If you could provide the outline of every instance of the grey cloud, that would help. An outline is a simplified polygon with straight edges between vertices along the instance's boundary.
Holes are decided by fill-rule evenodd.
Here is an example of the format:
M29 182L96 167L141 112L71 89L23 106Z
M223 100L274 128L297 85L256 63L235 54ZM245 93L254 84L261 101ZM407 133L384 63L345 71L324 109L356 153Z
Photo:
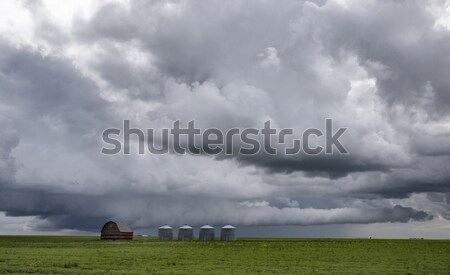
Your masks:
M18 168L15 159L11 154L12 150L19 144L19 136L16 129L14 128L13 124L8 118L0 116L0 165L0 189L1 185L14 182L15 174Z
M133 15L120 3L107 3L98 10L95 15L89 23L84 22L81 18L75 18L75 24L76 26L75 33L81 38L94 43L100 37L106 39L129 40L138 35L138 23L133 21Z
M0 84L0 98L3 104L11 108L7 114L19 133L26 136L27 140L39 146L40 141L44 143L52 139L58 143L64 143L64 139L71 142L66 146L83 147L97 145L98 141L97 136L112 119L109 114L107 102L100 97L98 88L94 82L81 74L68 59L50 55L44 55L26 46L18 49L3 40L0 44L1 51L5 54L0 58L0 69L2 73Z
M29 48L17 49L10 45L3 40L0 46L3 53L4 53L0 59L0 69L2 73L1 94L3 103L17 108L22 112L27 112L32 116L42 116L46 113L64 118L68 122L83 124L88 124L92 117L98 114L102 114L101 110L105 105L96 90L97 88L92 81L82 76L73 66L70 61L50 55L43 55Z
M347 207L324 209L286 207L281 209L264 203L260 204L244 204L234 201L215 200L200 196L187 198L175 196L144 196L132 193L112 194L107 194L100 196L52 194L45 191L34 190L34 192L27 191L23 192L7 191L2 192L0 206L10 215L38 215L41 221L36 221L34 225L37 229L47 229L62 228L97 231L100 225L99 221L113 218L118 219L127 219L135 228L144 228L150 226L157 226L164 223L179 224L189 223L195 225L200 225L206 222L213 224L221 224L232 223L238 225L305 225L355 223L396 222L407 222L413 220L428 220L433 217L423 211L419 211L412 208L395 205L391 207L374 208L366 205L358 208ZM13 206L12 201L17 201Z
M433 217L448 217L449 184L447 138L448 117L449 31L434 29L435 18L427 10L427 5L442 5L443 2L393 1L348 1L347 6L331 1L198 1L132 1L128 4L106 2L89 18L75 16L71 29L64 29L48 16L45 5L32 5L35 43L17 45L8 34L2 34L0 64L0 210L14 216L36 216L30 227L37 229L71 228L85 230L98 230L100 220L114 218L126 220L141 228L167 223L233 223L241 225L294 225L426 221ZM102 129L121 125L124 119L131 119L137 128L168 127L174 119L195 120L200 127L216 127L226 131L232 127L260 127L268 118L279 128L287 127L302 130L311 127L321 127L328 116L334 118L338 126L350 128L343 141L351 154L310 157L260 154L252 157L164 156L100 156ZM45 51L39 49L43 40Z
M268 171L278 173L291 173L297 171L301 171L305 172L305 175L312 177L318 177L322 176L326 177L335 178L344 177L353 172L357 172L380 171L385 172L389 171L392 167L381 163L361 162L360 159L351 156L343 155L338 156L326 155L319 155L311 156L307 155L291 156L279 156L261 155L260 157L242 156L238 156L239 159L245 163L255 164L266 168Z
M383 99L392 104L406 104L447 113L450 100L448 93L450 86L446 75L450 74L448 64L450 36L449 31L434 30L435 18L424 8L431 2L411 1L373 1L365 5L359 5L353 9L346 9L334 4L326 5L320 8L311 8L311 12L318 16L318 33L325 45L325 49L338 59L346 52L357 55L360 62L377 80L378 91L383 94ZM373 67L373 62L377 62L383 66L381 70ZM359 23L363 18L364 24ZM438 115L431 113L431 117ZM321 30L327 29L326 33Z
M99 73L102 78L106 80L117 89L123 89L129 97L141 99L146 101L157 100L161 97L161 93L164 84L163 82L162 75L151 63L151 56L147 56L145 52L140 51L138 48L134 58L138 64L133 63L122 53L128 49L119 48L112 46L105 46L105 49L97 56L98 60L94 62L93 66Z

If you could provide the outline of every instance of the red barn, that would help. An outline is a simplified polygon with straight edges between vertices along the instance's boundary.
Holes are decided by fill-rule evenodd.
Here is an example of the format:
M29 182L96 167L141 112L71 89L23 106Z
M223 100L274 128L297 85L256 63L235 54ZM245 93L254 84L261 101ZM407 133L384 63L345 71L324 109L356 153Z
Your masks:
M130 226L127 224L123 222L117 221L108 221L103 227L101 231L101 240L132 240L133 238L133 232Z

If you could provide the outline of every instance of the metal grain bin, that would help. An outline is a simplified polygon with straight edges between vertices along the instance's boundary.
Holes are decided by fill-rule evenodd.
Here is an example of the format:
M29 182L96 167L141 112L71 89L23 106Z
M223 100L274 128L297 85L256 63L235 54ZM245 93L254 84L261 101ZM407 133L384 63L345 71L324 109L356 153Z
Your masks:
M224 241L232 241L236 240L236 227L235 227L231 225L226 225L221 228L221 240Z
M164 225L164 226L159 227L158 232L159 240L164 241L168 241L173 240L173 228L168 225Z
M186 241L193 240L193 229L192 227L188 225L183 225L185 226L181 226L178 231L178 240Z
M213 241L215 238L215 232L214 227L213 227L209 225L205 225L201 227L200 226L199 239L201 241Z

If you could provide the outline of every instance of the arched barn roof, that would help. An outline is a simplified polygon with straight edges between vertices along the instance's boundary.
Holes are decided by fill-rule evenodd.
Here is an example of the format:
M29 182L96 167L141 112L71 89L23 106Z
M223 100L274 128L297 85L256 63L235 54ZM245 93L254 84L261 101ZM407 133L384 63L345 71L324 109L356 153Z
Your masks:
M104 228L107 224L111 223L115 223L116 224L119 231L122 232L133 232L133 231L130 226L126 223L121 221L109 221L103 226L102 230L102 232Z

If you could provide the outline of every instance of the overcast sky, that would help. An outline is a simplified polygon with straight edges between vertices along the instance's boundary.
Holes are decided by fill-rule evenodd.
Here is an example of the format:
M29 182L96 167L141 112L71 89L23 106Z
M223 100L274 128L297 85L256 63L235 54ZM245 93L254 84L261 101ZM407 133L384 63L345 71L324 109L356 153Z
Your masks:
M242 235L301 237L419 237L450 238L450 0L386 0L327 0L133 1L44 1L0 1L0 234L62 233L79 234L98 231L104 222L111 219L127 221L140 232L168 223L172 225L233 224L241 228ZM103 129L120 126L125 118L141 129L169 127L176 118L186 122L194 119L199 127L216 127L225 131L233 127L260 127L269 119L276 128L292 128L299 132L310 127L324 128L325 118L333 118L336 127L349 127L342 139L349 155L294 156L259 154L252 157L136 154L107 156L101 154Z

